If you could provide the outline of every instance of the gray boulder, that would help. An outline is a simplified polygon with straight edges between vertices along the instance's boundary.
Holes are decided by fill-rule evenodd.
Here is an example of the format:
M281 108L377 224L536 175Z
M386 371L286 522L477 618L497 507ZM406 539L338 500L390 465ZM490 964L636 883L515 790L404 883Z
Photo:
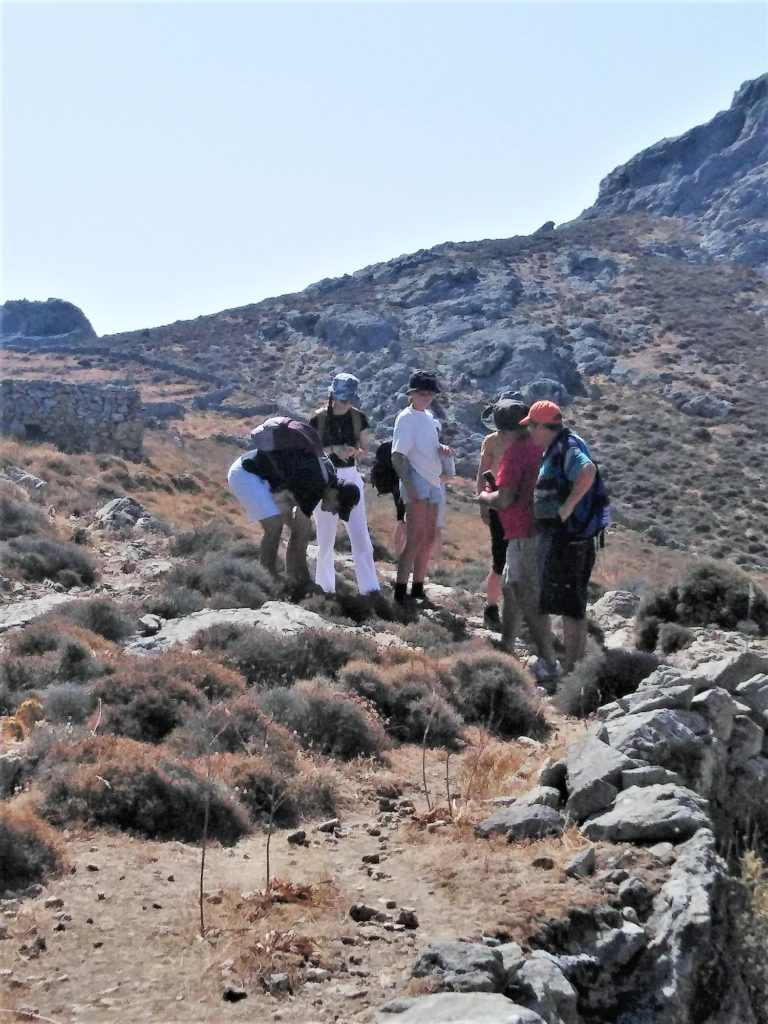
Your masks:
M610 806L617 795L622 772L636 766L636 762L617 749L601 741L593 731L582 739L568 746L566 755L567 769L566 785L569 795L566 810L574 820L579 821Z
M544 1020L535 1012L519 1005L499 994L470 993L466 994L448 992L429 995L417 999L395 1019L403 1024L545 1024ZM382 1022L389 1018L381 1017Z
M747 705L754 711L764 714L768 714L768 674L763 673L755 676L736 687L735 694L738 700Z
M709 802L692 791L672 784L664 784L646 787L634 787L620 793L612 809L600 816L589 819L580 829L590 840L651 842L666 840L678 843L690 838L698 829L712 826L707 810Z
M577 1009L577 993L558 965L557 959L546 952L536 951L521 967L515 981L516 989L525 993L524 1001L549 1024L580 1024L580 1019Z
M412 970L412 978L429 978L441 990L460 992L503 992L507 983L507 972L502 955L496 950L479 943L457 941L437 943L429 946L421 953Z
M506 835L509 841L541 838L547 835L561 835L565 826L564 818L553 808L539 804L527 805L515 805L502 808L476 826L475 833L484 839L497 834Z
M374 310L333 306L319 317L314 329L316 336L335 348L352 351L375 352L388 347L396 341L398 336L398 325L392 318Z

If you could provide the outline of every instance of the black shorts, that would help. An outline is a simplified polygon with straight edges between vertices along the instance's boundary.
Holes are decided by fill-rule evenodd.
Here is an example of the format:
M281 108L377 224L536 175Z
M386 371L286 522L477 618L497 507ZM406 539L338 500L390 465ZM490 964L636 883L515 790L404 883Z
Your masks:
M507 541L504 536L504 528L495 509L489 509L489 527L491 538L491 556L493 572L500 575L503 574L506 562L507 546Z
M572 541L559 529L545 531L539 535L537 553L540 578L540 613L545 614L563 615L576 619L585 619L588 594L588 583L595 563L596 553L594 540Z

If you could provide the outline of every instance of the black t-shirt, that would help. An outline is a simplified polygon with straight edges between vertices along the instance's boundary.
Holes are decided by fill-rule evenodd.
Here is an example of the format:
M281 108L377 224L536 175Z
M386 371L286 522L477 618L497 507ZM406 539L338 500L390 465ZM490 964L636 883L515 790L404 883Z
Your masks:
M354 447L359 446L359 437L355 435L352 413L351 409L341 415L337 415L331 412L323 416L324 422L322 432L320 428L320 416L316 413L309 421L310 425L320 433L323 446L326 450L331 446L348 445ZM334 453L330 453L329 457L336 468L349 468L355 465L355 458L345 460L340 458ZM360 432L368 429L369 423L364 413L358 410L357 414L360 418Z

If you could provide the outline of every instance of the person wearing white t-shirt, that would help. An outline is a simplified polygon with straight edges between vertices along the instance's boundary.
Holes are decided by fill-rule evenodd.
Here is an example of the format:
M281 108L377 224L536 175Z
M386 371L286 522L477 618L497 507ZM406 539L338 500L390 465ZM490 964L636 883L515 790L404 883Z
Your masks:
M394 597L396 603L405 605L409 578L412 574L411 598L424 600L424 581L432 547L435 539L437 515L443 499L441 475L443 471L442 456L450 454L450 450L439 443L439 423L428 409L440 390L435 374L420 369L411 375L408 387L409 406L399 413L395 421L392 448L392 463L399 478L401 497L406 506L406 539L404 549L398 559Z

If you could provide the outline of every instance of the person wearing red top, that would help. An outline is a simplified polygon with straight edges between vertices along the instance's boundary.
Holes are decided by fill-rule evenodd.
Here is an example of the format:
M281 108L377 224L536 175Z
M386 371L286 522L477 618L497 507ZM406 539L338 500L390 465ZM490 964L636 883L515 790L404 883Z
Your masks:
M514 653L514 646L524 617L527 622L539 656L554 666L555 657L548 617L540 616L533 497L542 457L541 449L532 440L526 427L519 425L529 411L522 403L509 401L505 411L513 423L514 441L503 451L496 478L496 490L484 492L477 496L477 501L486 507L496 509L507 541L507 553L503 576L502 645L509 653Z

